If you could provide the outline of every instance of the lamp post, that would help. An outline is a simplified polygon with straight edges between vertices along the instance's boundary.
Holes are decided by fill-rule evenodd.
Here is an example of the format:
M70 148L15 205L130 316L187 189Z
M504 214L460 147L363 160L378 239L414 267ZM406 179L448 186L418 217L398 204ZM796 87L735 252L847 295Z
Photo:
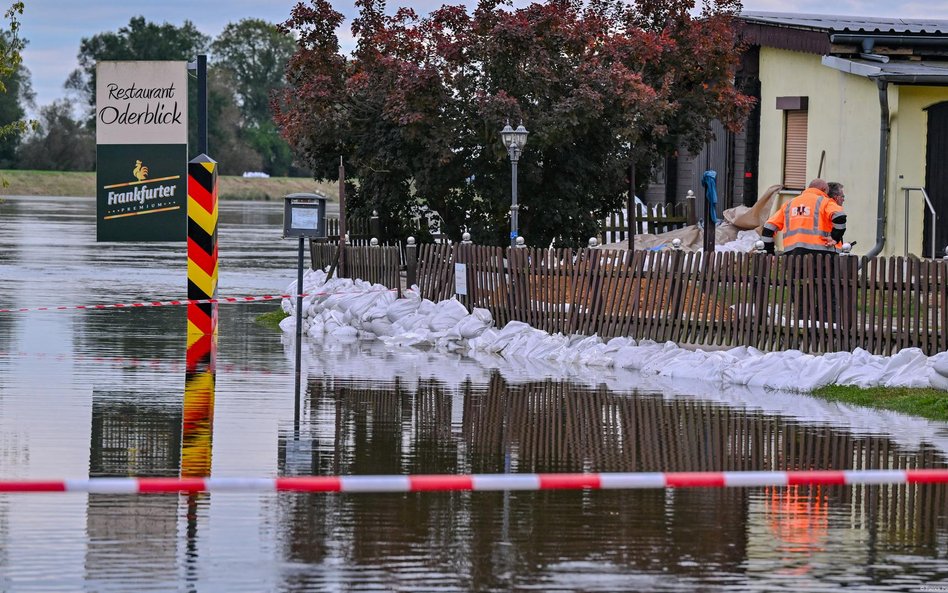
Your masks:
M511 226L510 241L511 247L515 247L519 229L518 222L518 214L519 208L517 190L517 166L521 152L527 141L528 132L523 125L522 120L519 126L515 130L510 126L508 121L500 133L502 142L507 149L510 158L512 171L511 186Z

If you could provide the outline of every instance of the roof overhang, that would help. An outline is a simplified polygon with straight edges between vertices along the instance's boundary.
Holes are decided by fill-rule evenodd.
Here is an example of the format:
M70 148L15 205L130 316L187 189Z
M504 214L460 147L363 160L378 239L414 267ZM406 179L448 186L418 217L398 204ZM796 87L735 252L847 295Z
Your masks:
M885 63L869 60L844 58L825 54L822 58L822 65L847 73L872 79L877 81L907 85L938 86L948 86L948 62L934 61L892 61Z

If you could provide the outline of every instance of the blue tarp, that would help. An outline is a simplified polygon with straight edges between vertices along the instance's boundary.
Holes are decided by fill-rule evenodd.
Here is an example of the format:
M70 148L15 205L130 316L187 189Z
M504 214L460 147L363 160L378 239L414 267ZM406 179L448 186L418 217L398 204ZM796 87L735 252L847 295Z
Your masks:
M702 183L705 193L706 200L708 201L708 208L710 209L711 219L713 223L717 224L716 208L717 204L716 177L716 172L713 170L708 170L703 174Z

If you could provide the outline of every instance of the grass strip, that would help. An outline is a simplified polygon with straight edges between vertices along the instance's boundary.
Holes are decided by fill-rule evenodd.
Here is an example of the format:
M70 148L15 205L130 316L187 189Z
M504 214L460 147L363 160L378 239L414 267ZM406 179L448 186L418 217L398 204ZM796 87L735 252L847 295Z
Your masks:
M261 314L254 319L254 322L261 326L276 330L280 330L279 323L289 315L281 309L276 309L276 310Z
M94 172L79 172L20 170L0 170L0 178L3 186L0 190L0 194L10 196L51 196L96 197L96 177ZM338 200L338 185L334 182L317 182L309 178L272 177L268 178L245 178L241 176L220 176L218 191L220 200L282 200L283 196L293 193L318 191L324 194L333 201Z
M896 388L882 387L862 388L850 386L831 385L820 388L813 392L814 396L830 401L835 401L872 408L889 410L937 421L948 421L948 392L930 388Z

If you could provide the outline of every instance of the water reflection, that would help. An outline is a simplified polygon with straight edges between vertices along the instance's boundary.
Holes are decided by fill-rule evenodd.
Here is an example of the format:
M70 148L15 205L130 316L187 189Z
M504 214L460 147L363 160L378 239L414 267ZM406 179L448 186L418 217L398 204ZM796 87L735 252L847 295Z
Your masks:
M948 575L948 567L937 551L945 538L946 488L932 485L880 487L793 487L784 489L573 492L455 493L322 497L295 495L280 499L283 548L291 560L341 571L335 579L288 581L289 589L355 579L382 586L431 587L445 574L457 573L462 588L497 590L529 584L543 588L582 584L583 590L669 589L736 585L757 591L812 582L834 583L842 575L853 584L863 583L873 589L911 577L923 580ZM836 468L881 469L944 466L943 456L930 448L904 450L885 438L855 435L842 430L802 426L783 418L728 409L709 402L612 393L551 381L511 385L495 374L488 386L466 383L455 389L429 379L410 386L321 378L310 381L301 434L288 429L280 434L280 469L284 474L328 474L591 471L695 471ZM929 557L928 569L917 570L915 559Z

